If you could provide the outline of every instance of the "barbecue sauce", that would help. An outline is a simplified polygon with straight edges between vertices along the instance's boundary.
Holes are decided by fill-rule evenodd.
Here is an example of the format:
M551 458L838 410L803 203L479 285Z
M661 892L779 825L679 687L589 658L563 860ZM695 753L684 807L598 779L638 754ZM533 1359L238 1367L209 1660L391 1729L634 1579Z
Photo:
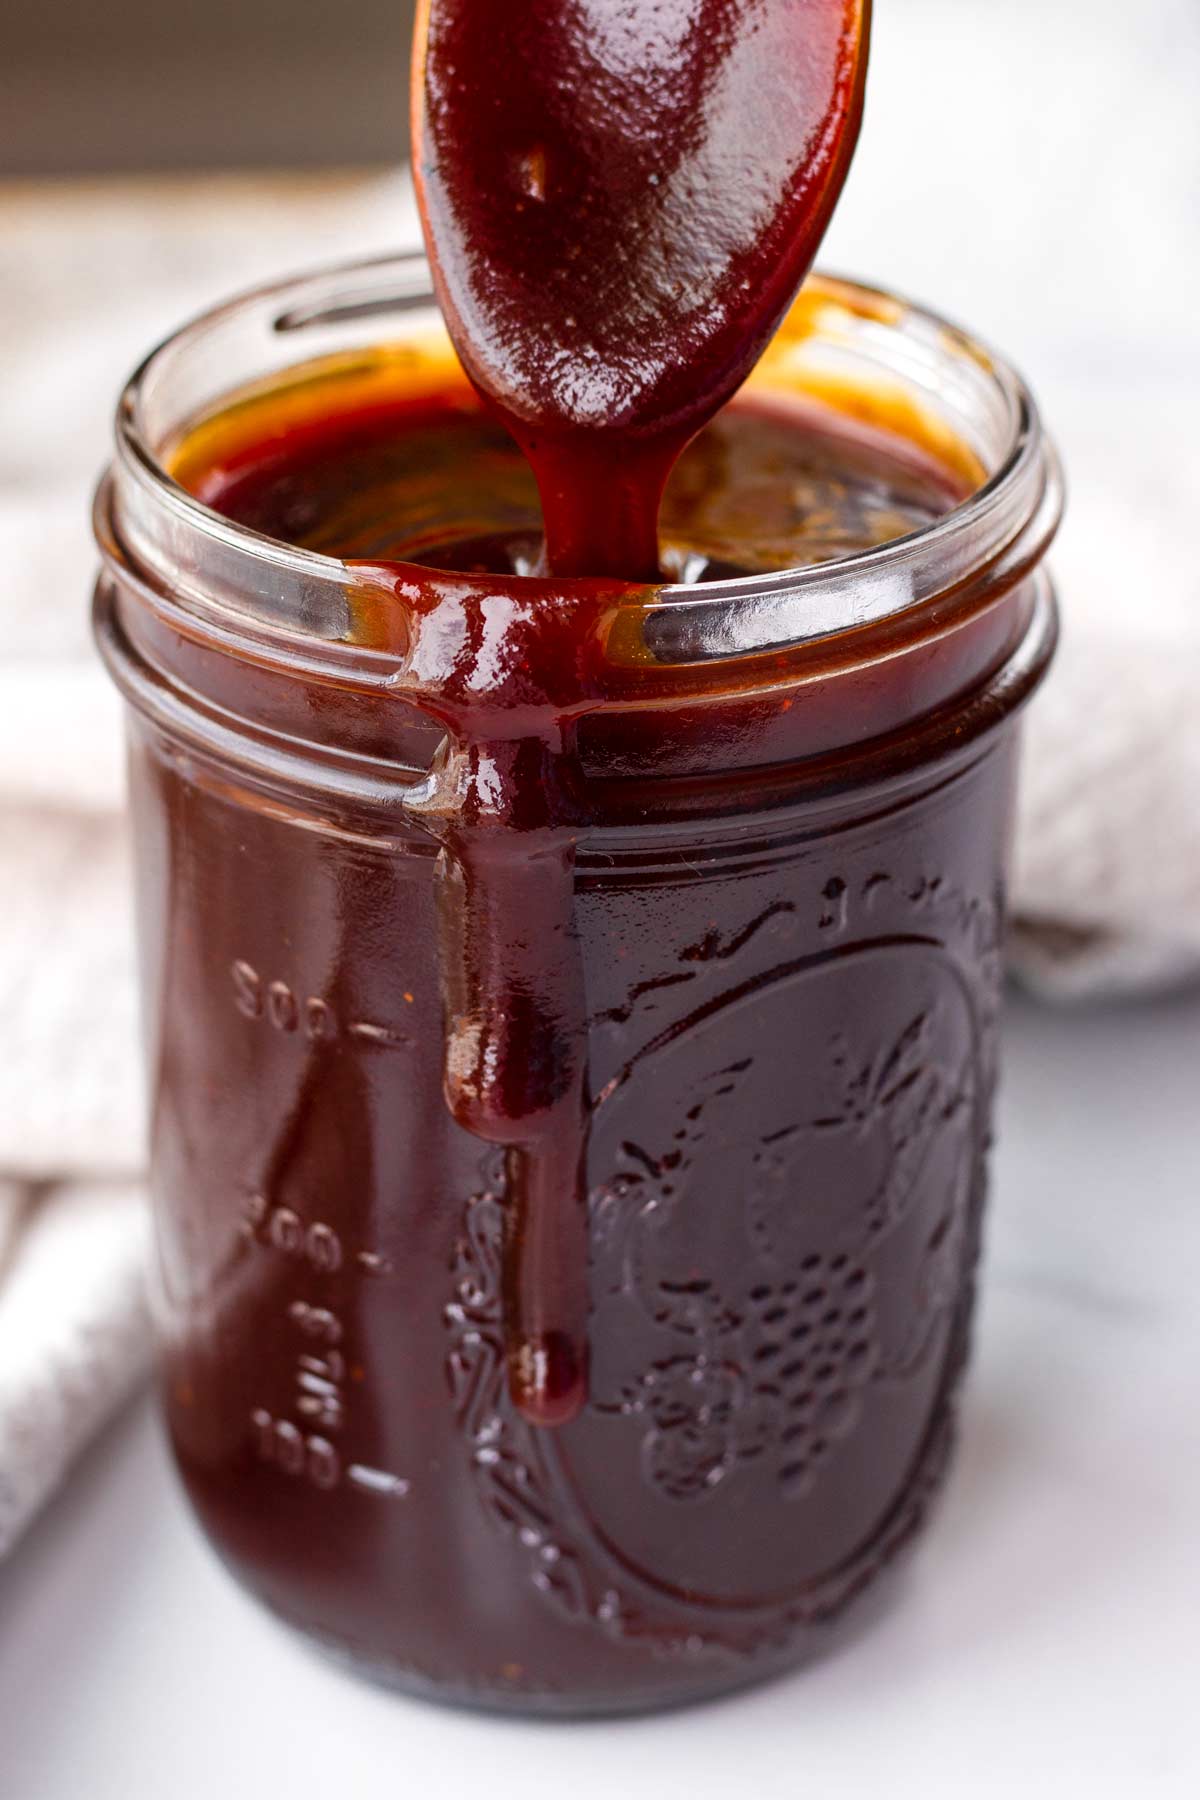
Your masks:
M617 9L591 0L533 0L515 13L508 0L425 0L418 16L413 95L414 161L423 226L443 316L467 374L518 443L537 479L546 536L537 571L556 585L494 612L482 641L442 662L454 621L423 618L415 636L412 692L448 729L422 810L441 844L447 1100L460 1124L505 1150L508 1201L505 1297L513 1400L529 1421L554 1426L575 1416L586 1397L588 1291L583 1169L587 1086L585 989L573 919L574 847L588 814L575 752L578 723L596 697L610 600L602 583L660 580L657 521L666 480L686 443L748 374L808 270L849 165L861 114L867 27L866 0L633 0Z

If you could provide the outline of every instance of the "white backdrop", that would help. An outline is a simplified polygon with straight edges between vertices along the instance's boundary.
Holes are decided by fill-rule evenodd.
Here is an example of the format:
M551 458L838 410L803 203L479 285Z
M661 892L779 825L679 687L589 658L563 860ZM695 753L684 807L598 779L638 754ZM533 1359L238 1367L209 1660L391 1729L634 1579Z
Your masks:
M1017 362L1033 385L1065 458L1070 500L1054 562L1064 606L1064 642L1056 672L1029 720L1015 898L1025 921L1070 918L1072 938L1021 928L1014 949L1027 975L1059 993L1138 984L1196 968L1200 955L1200 568L1194 546L1200 503L1200 2L1186 0L877 0L867 119L858 160L825 248L825 263L880 280L929 303L986 337Z

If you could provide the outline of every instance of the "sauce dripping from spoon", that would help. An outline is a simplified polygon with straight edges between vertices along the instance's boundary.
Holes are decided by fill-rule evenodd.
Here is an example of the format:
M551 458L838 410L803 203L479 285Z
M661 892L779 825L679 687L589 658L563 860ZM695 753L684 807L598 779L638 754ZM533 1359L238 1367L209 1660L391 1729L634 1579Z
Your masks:
M418 20L414 110L414 159L422 218L443 314L466 372L515 436L539 480L549 574L658 581L657 514L667 476L688 441L745 380L812 264L850 165L862 114L870 0L423 0Z
M656 524L665 481L686 444L748 375L808 271L846 176L861 120L870 0L420 0L414 67L414 159L418 197L438 298L465 372L519 444L537 479L546 534L539 581L500 580L487 600L395 580L412 634L400 687L447 727L442 754L411 806L441 843L439 888L447 1043L443 1086L453 1114L469 1132L504 1149L506 1232L503 1291L509 1387L518 1410L535 1426L563 1426L587 1397L587 1007L574 906L576 844L590 813L575 746L578 721L603 695L605 624L623 584L661 581Z

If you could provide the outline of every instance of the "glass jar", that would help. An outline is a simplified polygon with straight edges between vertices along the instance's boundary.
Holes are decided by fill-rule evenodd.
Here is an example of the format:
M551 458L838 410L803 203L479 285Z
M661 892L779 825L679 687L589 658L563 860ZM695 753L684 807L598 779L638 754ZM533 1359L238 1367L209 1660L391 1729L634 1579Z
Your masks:
M383 577L269 540L207 511L163 472L164 447L223 396L315 356L406 343L434 320L425 265L414 257L329 271L246 296L200 319L150 356L121 399L115 462L98 495L97 637L128 705L165 1401L173 1445L193 1506L226 1564L276 1612L366 1672L441 1697L529 1712L616 1712L701 1697L800 1661L852 1626L922 1528L946 1467L970 1328L995 1070L1004 888L1019 710L1044 673L1055 642L1055 603L1040 561L1060 516L1061 482L1030 396L1009 367L927 312L852 284L817 278L755 378L769 385L780 368L964 447L986 474L973 497L926 529L853 558L774 576L585 596L549 627L529 581L406 570L395 641L364 631L363 593ZM484 1052L546 979L576 995L578 1029L547 1041L510 1113L523 1143L568 1089L575 1097L580 1196L537 1229L517 1215L511 1146L483 1115ZM539 1424L514 1400L513 1321L553 1264L580 1307L587 1360L585 1404ZM462 697L460 646L501 608L509 638L567 628L588 641L587 680L572 694L532 692L499 675ZM548 799L532 824L479 836L490 781L507 779L536 738ZM510 877L497 938L495 857ZM544 709L571 723L551 744Z

